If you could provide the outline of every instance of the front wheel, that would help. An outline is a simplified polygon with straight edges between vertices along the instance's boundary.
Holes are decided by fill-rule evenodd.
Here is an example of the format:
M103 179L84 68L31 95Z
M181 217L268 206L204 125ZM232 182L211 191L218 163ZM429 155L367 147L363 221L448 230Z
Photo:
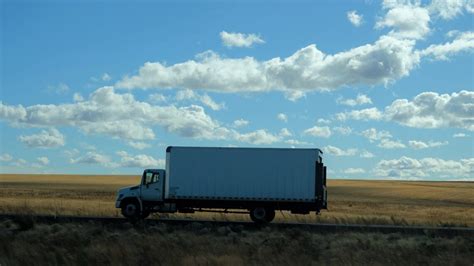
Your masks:
M128 201L122 205L121 211L123 216L127 217L125 218L130 218L134 219L140 217L140 209L138 203L134 201Z
M259 207L250 210L250 217L252 221L259 224L263 224L271 222L274 219L275 215L275 210L271 208L265 208Z

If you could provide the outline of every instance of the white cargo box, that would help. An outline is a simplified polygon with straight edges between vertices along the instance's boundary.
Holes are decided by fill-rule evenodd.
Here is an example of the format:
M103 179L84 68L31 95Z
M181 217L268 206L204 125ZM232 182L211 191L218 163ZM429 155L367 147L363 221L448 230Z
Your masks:
M307 201L312 202L316 201L315 180L316 162L321 160L322 152L318 149L287 149L265 148L219 148L197 147L168 147L166 157L165 199L238 200Z

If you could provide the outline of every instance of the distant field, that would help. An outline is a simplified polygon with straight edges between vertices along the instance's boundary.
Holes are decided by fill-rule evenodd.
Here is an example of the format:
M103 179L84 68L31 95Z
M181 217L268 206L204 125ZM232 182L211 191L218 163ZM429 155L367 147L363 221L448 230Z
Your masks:
M432 182L328 180L329 198L329 211L323 211L321 215L292 215L286 212L278 213L275 221L346 223L381 224L408 224L442 226L454 225L474 227L474 182ZM2 174L0 178L0 213L21 213L93 216L120 216L119 210L114 207L115 194L117 189L124 186L134 185L139 182L140 176L96 176L74 175L16 175ZM176 214L171 217L193 217L197 219L242 220L248 220L247 215L231 215L200 213L194 215L186 214Z

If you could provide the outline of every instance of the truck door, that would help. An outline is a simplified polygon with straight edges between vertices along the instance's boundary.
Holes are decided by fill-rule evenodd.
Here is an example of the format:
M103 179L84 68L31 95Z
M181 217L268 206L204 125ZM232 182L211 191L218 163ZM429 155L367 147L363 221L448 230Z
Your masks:
M144 174L141 187L141 199L144 201L163 201L164 175L164 171L160 170L156 170L154 171L146 171Z

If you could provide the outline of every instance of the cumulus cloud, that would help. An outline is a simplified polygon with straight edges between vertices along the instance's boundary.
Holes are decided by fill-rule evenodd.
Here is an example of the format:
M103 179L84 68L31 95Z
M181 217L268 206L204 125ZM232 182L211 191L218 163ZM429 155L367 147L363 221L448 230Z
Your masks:
M391 138L392 136L390 133L390 132L384 130L378 131L378 130L374 128L370 128L361 132L361 135L365 137L371 142L372 142L386 138Z
M441 94L434 92L424 92L418 95L411 101L404 99L395 100L391 105L386 107L384 113L385 119L399 123L406 126L418 128L435 128L450 127L468 129L474 132L474 91L462 91L450 94Z
M471 0L433 0L429 6L427 7L429 11L435 15L447 20L452 19L459 15L463 13L464 10L470 13L474 13L474 2Z
M343 173L348 174L361 174L367 172L363 169L361 168L348 168L344 170L343 169Z
M105 166L110 166L111 161L109 157L105 155L93 151L89 151L85 155L78 157L74 159L70 159L70 162L74 164L99 164Z
M138 141L129 141L131 142L126 143L130 146L136 149L141 150L151 147L151 145L147 143Z
M275 142L280 141L280 137L272 134L266 131L266 130L261 129L252 132L243 134L239 134L235 136L235 139L239 141L257 145L266 144L270 144Z
M407 146L398 140L382 139L378 145L377 146L384 149L397 149L404 148Z
M363 20L363 16L357 13L357 11L353 10L346 13L347 17L347 18L351 23L353 25L357 27L358 27L362 24Z
M374 156L374 154L368 151L364 150L362 152L361 150L360 157L363 158L373 158Z
M347 149L345 150L334 146L328 145L323 148L324 152L335 156L354 156L356 155L358 150L354 148Z
M389 10L383 18L376 23L375 28L379 29L387 27L394 28L389 34L391 36L402 39L423 39L430 31L429 25L430 19L429 11L425 8L419 6L413 5L400 5L394 7Z
M447 127L460 128L474 131L474 91L462 91L449 94L440 94L436 92L423 92L414 97L413 100L403 99L397 99L387 106L383 112L375 108L364 109L341 113L336 114L336 119L341 120L353 119L356 120L383 120L396 122L402 125L417 128L440 128Z
M280 137L284 138L289 137L293 135L290 130L286 128L282 128L279 134Z
M176 97L177 101L188 100L195 100L200 102L215 111L220 110L225 107L225 103L216 103L210 96L206 94L202 94L202 95L191 90L187 89L188 90L182 90L177 92Z
M249 123L249 121L244 119L238 119L233 122L233 126L238 128L239 127L243 127L248 125Z
M358 120L368 121L369 120L381 120L383 117L383 113L378 110L377 108L373 107L374 108L369 108L358 110L354 110L347 112L337 113L335 116L337 120L344 121L349 119Z
M222 31L221 33L220 31L220 36L223 44L227 47L250 47L255 44L261 44L266 42L258 35L254 34L250 34L238 33Z
M71 104L47 105L34 105L29 107L4 105L0 102L0 119L15 125L21 125L41 127L52 126L70 126L78 128L86 134L103 134L130 141L136 141L154 139L155 135L151 126L158 125L167 131L183 137L217 140L224 139L231 139L254 144L269 144L280 140L280 137L268 132L264 129L259 129L253 132L241 133L235 130L226 128L206 114L203 107L195 105L183 107L155 105L135 100L132 94L127 93L123 94L116 93L112 87L104 87L97 90L90 95L88 100ZM33 137L23 136L20 140L32 142Z
M324 124L330 124L331 122L331 120L320 118L317 120L317 123Z
M282 113L280 113L277 115L277 119L284 122L288 122L288 118L286 114Z
M43 157L38 157L37 160L41 165L48 165L50 161L49 161L48 157L42 156Z
M352 133L352 128L348 127L333 127L332 130L339 133L343 135L348 135Z
M466 177L473 181L474 167L474 158L462 159L458 161L450 160L446 160L438 158L431 158L431 157L420 159L416 159L405 156L398 159L388 160L383 160L378 163L374 169L374 173L379 176L397 178L411 178L434 177L455 178Z
M372 100L366 95L362 94L358 94L356 98L354 99L347 99L339 98L335 101L339 104L350 106L362 105L367 104L372 104Z
M416 149L423 149L442 146L449 144L448 143L447 141L442 142L432 141L426 142L418 140L411 140L408 142L410 147Z
M259 92L273 90L279 90L291 96L290 99L296 99L303 96L305 91L319 90L317 91L333 90L343 86L386 84L408 75L412 68L418 64L420 58L414 52L415 41L398 39L390 36L382 36L374 43L365 45L332 55L323 53L313 44L303 48L286 58L277 57L266 61L259 61L252 57L236 58L223 58L213 52L207 52L199 55L196 60L191 60L169 66L158 62L147 62L139 70L137 75L124 78L115 85L120 88L130 89L165 88L201 89L223 92Z
M321 127L317 126L314 126L314 127L306 129L304 132L304 134L309 135L316 137L322 137L326 138L330 137L332 133L329 127L325 126Z
M430 58L438 60L448 60L450 56L458 54L462 52L474 52L474 32L467 32L459 33L453 41L442 44L435 44L431 45L424 49L419 52L421 56Z
M146 168L163 168L165 165L165 160L161 159L156 159L148 155L143 154L135 155L131 155L124 151L120 151L116 154L120 156L120 161L119 166L122 167Z
M0 162L8 162L13 160L13 157L9 154L7 153L3 153L5 154L0 155Z
M112 78L108 73L104 73L101 78L103 82L104 81L110 81Z
M57 147L64 146L65 142L64 136L56 129L52 128L46 130L42 130L39 134L27 135L28 136L22 135L18 137L19 141L28 146L34 148L38 147L43 148L52 148Z
M455 133L454 135L453 133L453 138L462 138L470 136L464 133Z

